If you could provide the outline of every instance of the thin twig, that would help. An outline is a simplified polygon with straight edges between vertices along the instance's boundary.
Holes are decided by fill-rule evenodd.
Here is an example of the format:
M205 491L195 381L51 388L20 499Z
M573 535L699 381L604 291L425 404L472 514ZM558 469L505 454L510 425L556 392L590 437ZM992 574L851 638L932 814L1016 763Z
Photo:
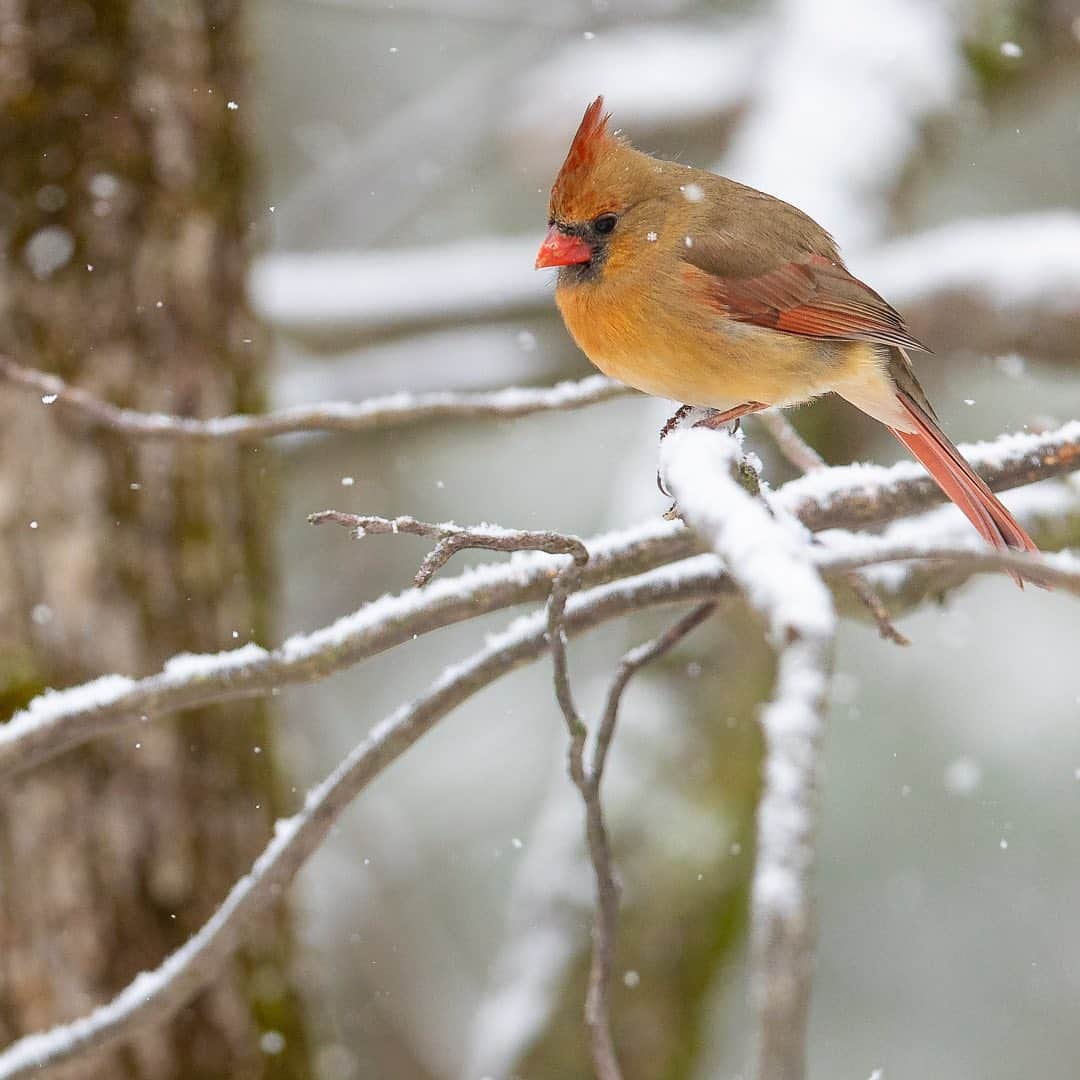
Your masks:
M782 454L794 467L805 474L828 468L827 463L803 437L780 410L772 409L758 414L759 421L767 430ZM910 645L910 641L894 624L886 606L865 576L853 571L849 578L849 583L856 596L866 607L874 619L881 637L901 646Z
M804 473L827 467L827 463L810 444L806 442L795 428L779 409L770 409L759 413L757 417L759 424L767 430L782 454L795 468Z
M663 656L716 611L716 602L709 601L695 608L661 635L630 650L619 661L614 679L608 693L589 759L588 774L591 782L599 789L601 783L623 693L633 676L644 667Z
M1016 551L958 545L921 545L906 543L870 542L859 552L822 553L818 563L823 572L833 576L847 574L853 569L876 566L898 561L939 562L952 572L964 575L997 571L1016 572L1028 581L1080 596L1080 561L1069 555L1043 555Z
M870 613L877 627L879 636L900 646L909 646L912 642L895 625L891 614L883 601L866 576L856 571L853 571L846 576L847 583L859 601Z
M260 415L235 414L206 420L162 413L144 413L114 405L54 375L25 367L0 354L0 378L38 394L45 406L70 412L93 424L135 438L250 443L281 435L302 432L360 432L440 419L515 418L540 412L576 409L632 393L627 387L599 375L543 388L515 388L486 392L443 391L420 393L400 393L354 403L334 402L295 407Z
M597 887L597 903L592 932L592 947L585 1016L590 1035L594 1065L601 1080L617 1080L620 1074L611 1033L610 1010L610 989L614 971L619 894L601 800L601 785L608 754L615 732L620 704L627 685L637 672L666 653L714 612L717 604L711 601L699 605L661 635L628 651L619 662L593 741L587 765L584 760L584 743L571 742L576 758L570 769L585 805L588 845Z
M334 523L348 528L355 539L361 539L369 535L407 534L436 539L438 543L422 562L414 578L414 583L419 587L426 585L454 554L462 550L477 549L506 552L537 551L554 555L572 555L575 565L584 566L588 559L588 552L581 538L548 530L515 530L487 524L465 527L450 523L430 523L408 516L400 516L392 519L376 516L359 515L333 510L327 510L309 514L308 521L312 524Z
M584 564L576 559L553 580L547 607L547 634L552 656L554 690L568 733L567 769L571 780L581 795L585 808L587 845L596 880L597 892L593 931L593 960L585 1006L585 1020L590 1040L590 1053L598 1080L623 1080L611 1031L608 996L618 903L618 892L598 789L590 782L584 763L587 728L574 701L569 676L565 611L570 594L577 587Z

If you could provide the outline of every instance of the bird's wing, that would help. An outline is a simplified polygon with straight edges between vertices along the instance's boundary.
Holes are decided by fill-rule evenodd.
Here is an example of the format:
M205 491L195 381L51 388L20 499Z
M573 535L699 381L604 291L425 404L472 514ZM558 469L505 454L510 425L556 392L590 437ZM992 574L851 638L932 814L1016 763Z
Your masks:
M839 261L822 254L807 253L763 272L742 277L728 259L720 257L717 247L695 244L684 254L689 281L703 291L706 302L727 318L801 336L869 341L885 345L930 351L910 334L901 316L876 292L850 274Z

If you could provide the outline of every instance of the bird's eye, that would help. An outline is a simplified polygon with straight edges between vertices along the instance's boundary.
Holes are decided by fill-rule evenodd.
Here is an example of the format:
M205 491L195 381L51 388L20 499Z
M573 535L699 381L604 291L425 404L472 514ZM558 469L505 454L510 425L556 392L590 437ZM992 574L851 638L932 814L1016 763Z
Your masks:
M602 235L610 234L615 228L617 221L617 216L613 213L604 213L595 218L592 224L595 232Z

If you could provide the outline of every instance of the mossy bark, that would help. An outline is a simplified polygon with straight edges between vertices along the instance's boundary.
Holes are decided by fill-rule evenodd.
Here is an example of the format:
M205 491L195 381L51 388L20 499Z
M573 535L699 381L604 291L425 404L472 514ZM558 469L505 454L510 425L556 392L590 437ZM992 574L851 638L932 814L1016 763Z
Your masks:
M22 363L53 371L109 399L138 409L202 416L260 409L267 347L243 300L251 220L249 155L244 130L242 3L227 0L0 0L0 347ZM9 712L46 686L62 686L109 672L146 674L180 651L214 651L266 637L272 570L267 531L272 464L264 450L157 442L136 444L59 416L47 402L0 386L0 704ZM180 944L206 919L268 839L276 808L277 776L266 707L256 701L192 714L97 743L29 775L0 792L0 1041L85 1013ZM70 1071L81 1079L307 1077L307 1051L291 976L287 919L282 912L249 934L250 946L172 1022ZM260 1042L267 1028L285 1036Z

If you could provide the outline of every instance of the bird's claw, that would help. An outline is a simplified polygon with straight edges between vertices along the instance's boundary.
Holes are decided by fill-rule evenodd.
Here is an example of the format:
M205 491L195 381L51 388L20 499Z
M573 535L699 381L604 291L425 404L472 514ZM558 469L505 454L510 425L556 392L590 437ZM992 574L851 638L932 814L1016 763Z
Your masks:
M684 404L669 418L663 426L660 431L659 437L661 441L678 428L682 422L693 410L694 406ZM666 495L668 494L661 486L661 490Z

